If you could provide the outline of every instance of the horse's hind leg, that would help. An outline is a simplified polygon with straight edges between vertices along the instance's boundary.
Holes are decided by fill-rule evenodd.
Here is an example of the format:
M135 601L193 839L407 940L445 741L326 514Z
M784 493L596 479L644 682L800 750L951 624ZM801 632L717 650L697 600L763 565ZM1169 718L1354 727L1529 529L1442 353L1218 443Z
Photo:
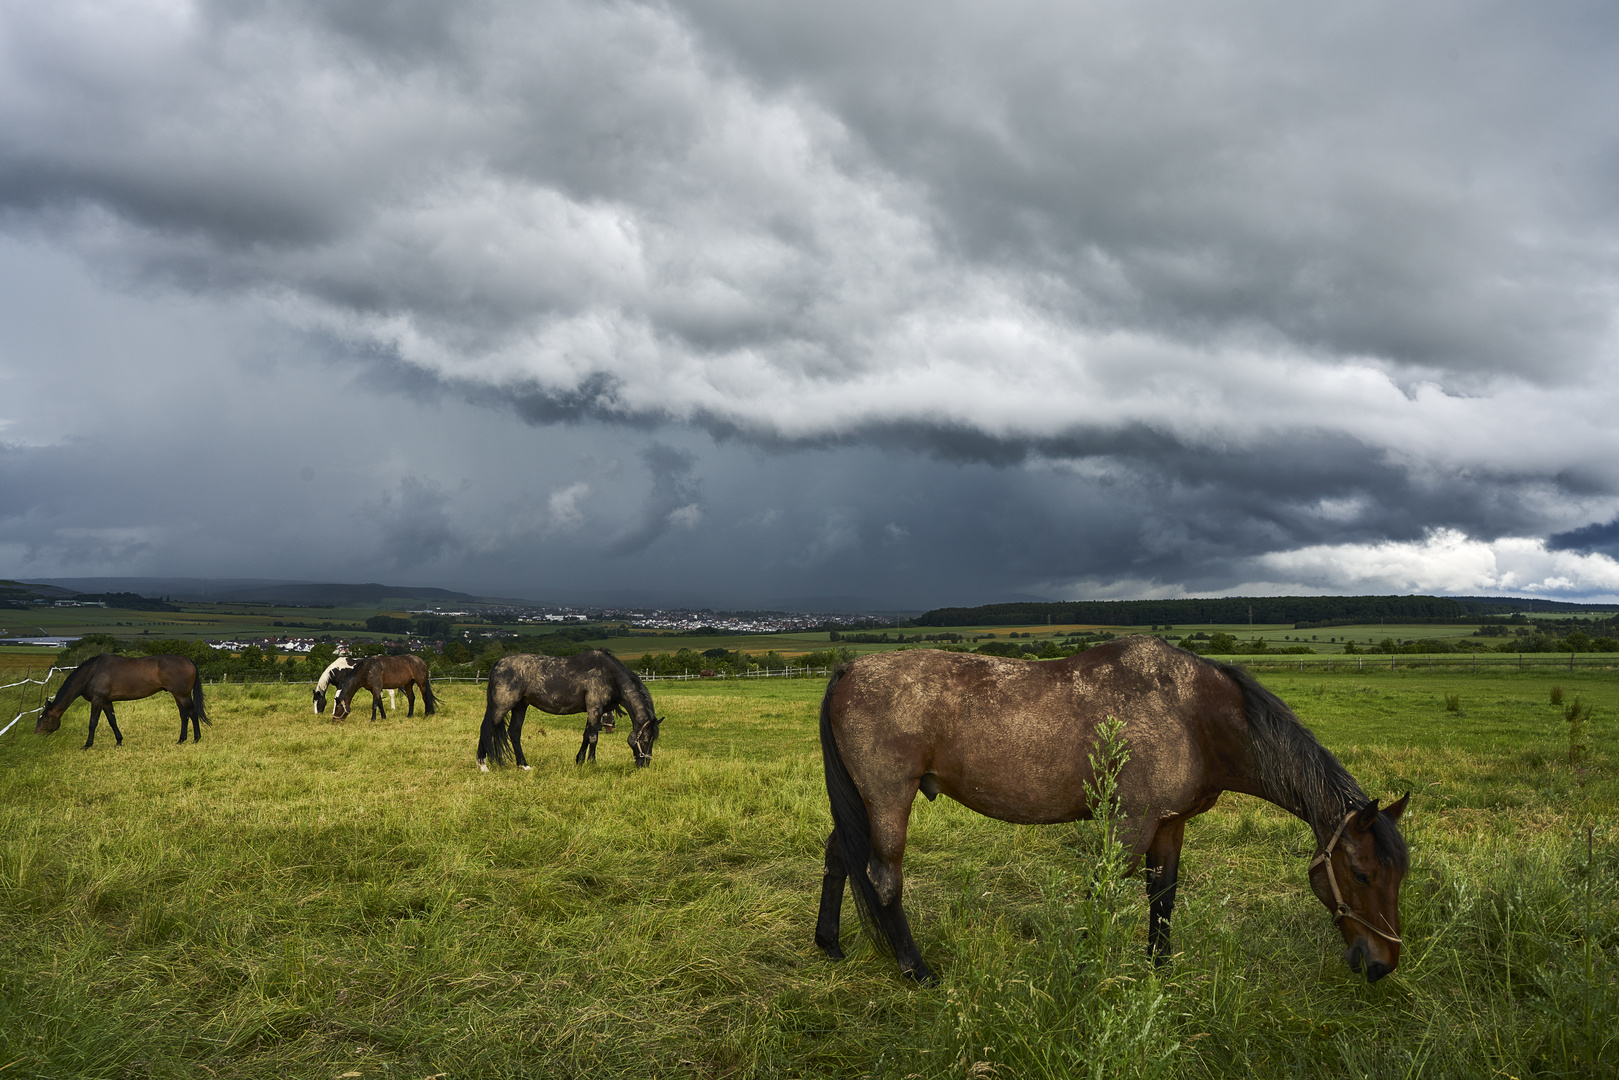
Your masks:
M1156 965L1162 965L1168 962L1170 952L1169 925L1176 897L1178 882L1178 865L1184 836L1185 818L1161 824L1145 852L1145 875L1149 907L1148 941L1149 953Z
M931 984L935 979L923 960L911 934L901 901L903 885L902 864L911 802L917 790L913 787L909 798L897 800L887 807L870 807L872 855L865 870L880 906L873 914L879 926L890 943L902 974L921 984Z
M819 910L814 939L816 944L834 961L845 957L839 942L842 900L847 876L838 842L837 832L835 828L827 839L825 846L825 861Z
M407 711L407 718L412 717L414 710L415 696L412 684L407 684L403 689L406 694L408 706Z
M194 742L200 742L200 721L194 699L187 693L184 697L176 695L175 699L180 719L179 743L185 743L188 718L193 730Z
M515 762L520 767L526 770L530 768L526 760L521 743L521 735L528 706L526 702L520 701L511 709L509 728L509 739L513 749Z

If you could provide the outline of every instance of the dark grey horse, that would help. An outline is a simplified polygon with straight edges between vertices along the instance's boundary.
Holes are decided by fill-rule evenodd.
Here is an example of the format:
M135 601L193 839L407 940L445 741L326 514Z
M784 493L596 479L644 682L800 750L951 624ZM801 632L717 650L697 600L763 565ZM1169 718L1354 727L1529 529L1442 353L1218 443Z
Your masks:
M648 766L662 719L656 715L652 698L638 676L606 650L590 650L568 657L519 655L501 658L491 670L486 693L487 705L477 752L480 769L487 771L489 760L502 764L509 746L519 767L529 768L520 743L523 724L529 705L555 715L586 713L587 719L576 763L594 760L599 731L614 729L613 717L617 711L627 711L633 722L628 742L638 766Z

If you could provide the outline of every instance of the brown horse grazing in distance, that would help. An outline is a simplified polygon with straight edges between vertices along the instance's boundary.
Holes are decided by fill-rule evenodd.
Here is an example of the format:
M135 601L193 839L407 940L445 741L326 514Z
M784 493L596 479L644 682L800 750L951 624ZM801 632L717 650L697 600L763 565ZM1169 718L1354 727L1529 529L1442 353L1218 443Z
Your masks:
M576 765L594 759L599 731L614 729L614 712L627 709L633 721L628 741L637 766L648 766L662 720L656 713L652 699L641 679L607 650L590 650L567 657L520 655L502 658L491 669L486 695L486 712L480 733L477 756L480 769L487 771L489 758L501 765L509 745L520 768L529 768L520 743L526 711L530 705L555 715L585 713L587 717L581 746L576 756Z
M180 714L179 743L185 743L187 720L191 723L195 740L200 742L200 722L212 723L205 711L201 681L194 662L184 656L165 654L142 657L124 657L113 654L100 654L84 662L71 672L54 698L47 703L36 724L36 734L47 734L57 731L67 708L82 695L91 705L87 740L82 749L91 748L100 715L104 712L119 745L123 740L113 709L112 702L143 699L161 691L169 691L174 698Z
M426 663L418 656L417 655L375 656L363 659L356 666L334 701L333 720L343 720L349 715L352 699L360 689L370 690L372 698L372 720L380 713L385 720L387 716L379 701L379 693L384 690L403 689L407 697L407 717L413 716L415 700L414 687L421 687L425 714L432 715L436 712L436 700L431 687Z
M1317 841L1308 879L1343 934L1349 966L1373 982L1397 968L1401 948L1398 891L1410 862L1397 824L1410 794L1382 810L1280 700L1239 667L1207 661L1151 637L1130 637L1095 647L1066 660L1041 662L928 650L869 654L835 670L823 699L820 726L826 782L835 827L828 840L815 942L834 959L841 958L839 923L845 879L851 880L862 921L896 957L902 972L922 983L932 978L913 941L901 903L903 858L910 809L918 790L931 800L941 792L986 816L1017 823L1054 823L1090 818L1096 725L1111 715L1123 723L1128 756L1117 777L1120 840L1146 874L1149 953L1164 962L1186 821L1212 808L1223 791L1265 798L1309 823Z

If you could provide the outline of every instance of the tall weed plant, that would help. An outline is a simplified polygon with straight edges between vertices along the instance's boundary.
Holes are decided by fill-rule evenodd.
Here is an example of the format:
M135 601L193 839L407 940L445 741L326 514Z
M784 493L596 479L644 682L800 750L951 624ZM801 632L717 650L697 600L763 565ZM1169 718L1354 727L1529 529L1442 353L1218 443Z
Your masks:
M1085 788L1095 816L1075 825L1068 844L1076 869L1050 869L1041 884L1034 939L1014 957L968 965L946 988L940 1043L948 1049L940 1074L969 1077L1068 1078L1162 1077L1178 1075L1182 1064L1181 1018L1144 949L1144 892L1139 878L1131 878L1132 858L1121 842L1128 825L1120 805L1118 779L1130 755L1123 722L1111 716L1097 727L1089 759L1094 778Z

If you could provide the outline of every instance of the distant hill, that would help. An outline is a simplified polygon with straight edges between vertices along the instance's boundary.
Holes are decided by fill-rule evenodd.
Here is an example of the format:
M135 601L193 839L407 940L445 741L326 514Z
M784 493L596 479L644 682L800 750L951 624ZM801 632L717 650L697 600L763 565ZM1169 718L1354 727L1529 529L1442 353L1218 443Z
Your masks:
M1162 625L1253 622L1267 624L1327 623L1342 624L1383 620L1408 623L1537 612L1616 612L1619 605L1572 603L1531 598L1408 596L1357 596L1270 597L994 604L968 608L943 608L930 611L912 621L921 626L1021 625L1033 624Z
M32 603L44 603L73 596L74 590L47 584L27 583L8 580L0 580L0 607L12 608L25 607Z
M33 583L11 583L47 595L62 597L78 594L105 595L115 593L133 593L148 597L194 602L251 602L303 606L325 605L348 606L372 604L387 600L414 600L467 603L477 600L470 594L421 586L396 586L373 583L357 584L298 582L270 579L221 579L110 577L41 579Z
M374 583L358 584L325 583L266 586L235 591L215 598L220 601L243 601L305 606L320 605L353 606L378 603L385 600L409 600L462 603L471 603L479 599L469 594L428 587L392 586Z

